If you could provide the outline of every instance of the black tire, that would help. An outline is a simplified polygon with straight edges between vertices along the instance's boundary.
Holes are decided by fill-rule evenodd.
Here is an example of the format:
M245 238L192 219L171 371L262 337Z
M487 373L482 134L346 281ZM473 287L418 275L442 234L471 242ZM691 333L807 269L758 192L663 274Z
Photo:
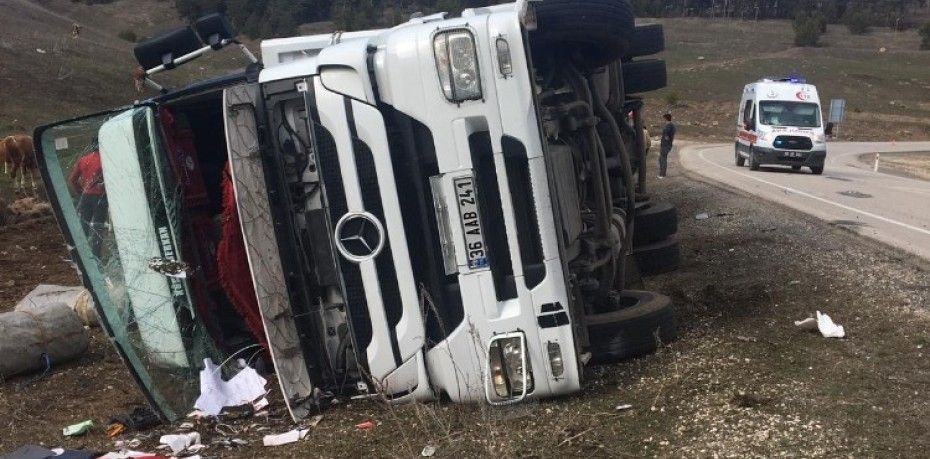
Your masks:
M665 61L660 59L646 59L641 60L625 62L621 64L623 75L624 92L627 94L633 94L653 91L667 87L667 73Z
M663 24L643 24L635 26L631 37L630 46L624 58L626 60L636 57L649 56L662 52L665 48L665 41Z
M593 364L612 363L640 356L654 352L660 344L666 344L678 339L678 328L670 298L657 293L634 290L625 290L620 295L620 304L611 310L602 311L586 316Z
M661 241L677 233L678 225L678 216L676 207L670 203L659 201L649 201L641 203L637 203L634 214L633 247L639 247Z
M750 150L749 161L749 169L753 171L755 171L759 170L760 166L760 165L756 158L754 151Z
M569 54L578 54L588 66L599 67L619 59L628 51L634 26L634 16L629 0L547 0L535 4L538 28L529 35L535 51L548 53L565 51Z
M634 248L632 253L636 260L641 275L645 277L671 272L677 269L680 264L680 248L678 240L672 236L664 240L651 244Z
M742 157L739 153L738 146L735 150L735 162L736 166L740 167L744 166L746 161L744 157Z
M820 175L823 173L824 167L823 165L816 167L811 167L811 170L814 175Z

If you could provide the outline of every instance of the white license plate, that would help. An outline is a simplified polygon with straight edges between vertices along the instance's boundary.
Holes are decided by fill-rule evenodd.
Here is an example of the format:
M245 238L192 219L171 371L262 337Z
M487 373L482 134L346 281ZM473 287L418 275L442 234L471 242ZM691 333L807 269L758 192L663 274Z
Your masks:
M469 269L479 269L488 267L488 259L479 216L476 190L473 177L460 177L453 180L459 213L465 241L465 245Z
M783 153L785 156L791 158L802 158L804 154L802 152L798 152L788 151Z

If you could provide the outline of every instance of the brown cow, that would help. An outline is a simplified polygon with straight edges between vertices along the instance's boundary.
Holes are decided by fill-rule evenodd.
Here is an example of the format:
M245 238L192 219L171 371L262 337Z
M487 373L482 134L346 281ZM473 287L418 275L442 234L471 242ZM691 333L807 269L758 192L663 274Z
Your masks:
M5 156L5 165L8 164L12 167L9 173L15 189L21 191L25 191L25 177L28 172L33 190L36 190L35 175L37 168L32 139L29 135L20 134L5 137L2 142ZM19 175L20 180L18 184L16 180ZM22 174L19 173L21 169Z

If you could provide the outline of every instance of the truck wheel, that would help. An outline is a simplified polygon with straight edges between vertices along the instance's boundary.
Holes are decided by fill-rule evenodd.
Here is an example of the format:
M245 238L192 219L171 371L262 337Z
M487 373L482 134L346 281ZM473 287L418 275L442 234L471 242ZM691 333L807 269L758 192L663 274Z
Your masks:
M634 290L626 290L620 293L620 298L616 305L586 316L589 338L591 344L592 363L597 364L612 363L654 352L662 344L666 344L676 340L678 336L678 329L670 299L663 295L651 292Z
M635 26L632 8L628 0L548 0L534 4L537 18L537 29L531 33L530 38L536 52L544 51L549 54L560 49L572 54L579 53L585 64L594 67L599 67L621 58L629 49L632 32Z
M745 158L740 155L739 153L738 146L735 150L735 162L736 166L741 167L745 166Z
M824 167L824 166L820 165L822 166L812 167L811 166L812 173L815 175L820 175L823 173Z
M665 61L660 59L647 59L643 60L625 62L621 64L623 75L624 90L626 94L634 94L658 90L667 86L667 74Z
M678 228L678 218L677 209L671 203L659 201L648 201L636 204L634 216L633 246L638 247L661 241L676 233Z
M658 242L634 248L632 253L636 260L641 275L645 277L671 272L677 269L680 264L680 248L678 240L672 236Z
M663 24L644 24L635 26L631 36L631 40L629 48L623 60L628 60L635 57L650 56L662 52L665 48L665 41Z
M753 171L755 171L759 170L760 166L759 162L757 160L755 152L752 150L750 150L749 165L749 169Z

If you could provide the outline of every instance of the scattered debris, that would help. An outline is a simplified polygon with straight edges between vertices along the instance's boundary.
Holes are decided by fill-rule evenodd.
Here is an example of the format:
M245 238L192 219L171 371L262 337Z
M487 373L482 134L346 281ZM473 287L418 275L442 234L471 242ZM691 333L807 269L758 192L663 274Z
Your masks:
M372 421L368 420L355 425L355 428L359 430L368 430L373 429L375 425Z
M158 459L163 458L163 456L147 452L136 451L132 450L124 450L126 451L112 452L101 456L96 459L126 459L135 458ZM186 458L189 459L194 459L192 458Z
M86 420L79 423L68 426L63 429L63 436L79 436L84 434L88 432L93 426L92 420Z
M793 280L789 282L788 285L797 285L801 284L801 281L799 280Z
M117 430L121 433L128 429L132 429L136 431L142 431L161 424L161 422L157 415L148 407L136 407L131 413L124 415L118 415L113 417L110 422L110 428L107 430L109 435L110 429ZM111 436L112 438L118 434Z
M629 404L620 404L615 407L615 411L624 411L629 410L633 408L633 405Z
M431 445L425 445L421 452L421 457L432 457L436 452L436 447Z
M844 327L833 322L829 315L816 311L816 318L811 317L800 321L794 321L795 325L805 330L817 330L821 333L823 337L830 338L841 338L845 337L845 332Z
M246 404L256 404L263 407L269 403L264 397L266 393L265 387L267 380L259 375L256 370L248 366L245 361L240 359L239 363L242 368L237 374L228 381L222 380L221 368L215 364L209 358L204 360L204 368L200 374L200 388L201 394L193 406L207 416L218 416L225 407L236 407Z
M758 341L757 339L753 337L741 336L736 336L736 339L740 341L754 343Z
M40 54L45 54L48 52L45 50L40 48L36 48L36 52Z
M306 424L307 426L313 428L311 427L316 427L322 420L323 419L323 415L314 415Z
M139 439L134 439L130 440L118 440L114 442L114 446L120 450L133 449L138 448L141 444L142 441Z
M709 214L707 213L700 213L696 215L695 214L695 219L698 220L705 220L709 218Z
M199 433L194 432L183 434L178 434L164 435L160 437L159 442L162 446L159 447L167 447L176 455L184 451L192 452L196 452L205 448L205 445L201 445L201 437Z
M267 447L284 445L301 440L306 437L310 429L293 429L285 433L268 435L263 437L263 445Z

